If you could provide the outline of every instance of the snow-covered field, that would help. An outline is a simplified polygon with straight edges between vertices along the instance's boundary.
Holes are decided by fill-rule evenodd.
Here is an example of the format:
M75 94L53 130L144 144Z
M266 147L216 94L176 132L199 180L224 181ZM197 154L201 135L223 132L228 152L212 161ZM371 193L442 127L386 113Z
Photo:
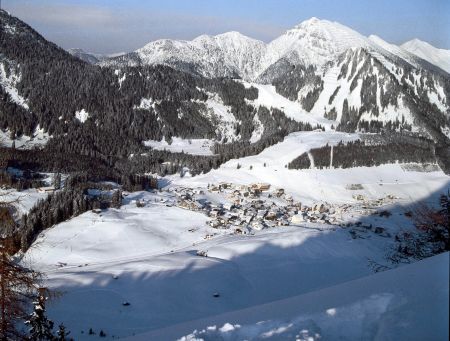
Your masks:
M61 297L48 304L49 316L58 323L64 322L76 340L92 340L87 333L90 327L98 334L102 329L107 335L106 339L136 336L136 340L172 340L186 336L186 340L242 340L246 338L277 340L290 339L309 340L334 339L334 334L342 339L406 339L416 328L434 339L447 339L442 321L446 321L445 304L448 300L448 276L446 255L407 267L373 276L376 267L397 268L386 257L395 245L394 239L368 231L353 239L348 229L333 225L315 224L271 228L248 235L236 235L227 230L218 230L207 227L208 218L201 213L181 209L171 205L172 192L158 192L136 192L128 195L121 209L109 209L100 213L88 212L45 231L27 252L23 261L46 273L48 286L61 292ZM369 168L310 170L288 170L285 165L299 155L313 147L357 139L359 135L329 132L293 133L282 142L266 149L261 154L227 162L218 169L196 177L174 175L166 179L170 186L202 187L223 181L245 184L268 181L273 187L282 187L296 199L306 204L322 201L339 204L356 204L353 195L360 194L371 200L391 195L394 199L387 208L392 214L390 218L356 215L347 219L382 226L393 236L400 231L414 230L411 220L403 214L418 200L436 201L437 195L450 187L450 178L440 171L427 172L413 171L396 164ZM358 190L347 189L350 184L361 184ZM197 256L197 251L206 251L208 257ZM390 332L396 323L399 327L395 335ZM144 207L136 207L136 200L146 203Z
M129 338L129 340L180 340L184 341L203 340L300 340L304 341L325 340L447 340L449 335L448 327L449 311L443 302L448 302L449 298L448 286L449 280L449 254L445 253L417 263L320 290L259 306L234 312L174 326L151 333Z
M46 144L51 137L38 126L35 130L34 134L31 136L22 135L14 139L16 149L32 149L37 147L41 147ZM9 131L2 131L0 128L0 146L11 147L13 143Z
M184 139L176 137L173 137L170 144L164 139L160 141L149 140L143 142L145 146L153 148L159 150L164 150L172 152L183 152L188 154L199 155L213 155L211 148L214 144L214 140L204 139Z
M28 213L33 206L40 200L46 198L48 194L39 192L35 189L29 189L21 191L0 189L0 196L2 201L11 202L15 203L13 205L16 209L18 219L22 215Z

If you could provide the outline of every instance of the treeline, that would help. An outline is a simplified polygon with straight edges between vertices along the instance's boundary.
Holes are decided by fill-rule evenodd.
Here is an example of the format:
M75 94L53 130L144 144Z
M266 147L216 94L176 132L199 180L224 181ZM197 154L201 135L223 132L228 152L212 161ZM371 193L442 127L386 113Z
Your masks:
M23 251L26 251L31 245L39 233L48 228L54 225L74 217L94 208L94 199L85 194L83 190L74 188L68 188L50 195L45 199L41 200L30 210L28 214L23 215L20 223L15 232L15 238L17 245L15 245Z
M31 188L36 188L44 186L45 184L42 179L42 176L36 173L33 173L28 170L24 171L21 175L15 174L11 172L5 171L0 169L0 187L13 188L19 191L25 190Z
M4 184L9 187L13 187L17 189L24 189L32 187L40 187L42 184L39 179L37 172L43 172L64 173L71 174L69 179L77 179L76 181L80 183L104 181L108 180L116 182L121 185L126 190L132 191L157 187L156 178L149 176L138 175L150 172L145 170L139 172L133 166L134 162L128 162L129 158L122 159L111 157L104 160L97 158L82 155L55 153L51 153L46 150L20 150L0 147L0 165L4 165L4 168L13 167L22 170L23 175L19 176L10 174L5 170L0 171L0 185L2 178ZM167 155L150 155L148 158L161 163L165 162L161 157L168 156ZM23 188L19 188L19 183L23 184ZM30 183L30 187L25 185Z
M312 149L310 153L314 161L314 167L321 169L330 167L332 156L332 167L337 168L368 167L399 162L402 163L436 163L436 157L434 153L434 149L424 146L420 146L404 142L393 142L385 144L375 145L369 145L359 140L345 144L342 141L337 145L333 147L327 145L323 147ZM311 167L310 158L307 153L304 153L288 164L288 169L307 169Z
M270 112L266 107L260 107L257 112L258 117L264 127L264 131L261 139L254 143L250 143L247 141L241 141L225 144L215 144L213 148L214 154L218 154L223 160L227 161L233 159L259 154L266 148L284 140L284 137L293 132L298 131L311 131L317 129L324 129L319 125L313 126L308 123L298 122L286 117L280 110L271 108Z
M64 188L51 194L46 198L39 201L27 214L23 215L18 225L12 225L7 229L2 229L2 234L13 238L16 250L21 250L26 251L31 245L39 233L52 226L77 216L87 211L95 209L104 209L110 207L120 208L121 204L121 191L105 183L91 181L87 174L75 174L66 179ZM135 179L124 180L123 182L133 186L132 190L138 190L147 189L154 185L154 181L152 177L142 176ZM113 194L92 194L94 189L101 193L105 192Z
M292 65L290 70L275 78L272 83L278 93L292 101L297 101L298 99L300 89L306 88L310 88L310 90L304 97L300 98L301 104L306 111L310 111L314 106L318 99L323 89L323 82L320 76L316 74L316 69L312 66L307 67L299 65Z

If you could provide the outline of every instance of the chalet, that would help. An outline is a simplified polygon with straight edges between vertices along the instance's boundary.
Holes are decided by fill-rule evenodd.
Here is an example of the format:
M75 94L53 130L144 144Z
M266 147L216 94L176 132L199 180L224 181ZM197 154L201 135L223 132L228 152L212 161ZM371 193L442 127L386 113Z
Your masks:
M259 188L251 188L250 191L250 193L254 198L259 196L262 192Z
M264 219L269 220L276 220L277 218L277 213L273 211L271 211L267 213L264 217Z
M363 195L359 194L355 195L353 195L353 199L360 201L364 201L365 199L365 197Z
M212 209L209 213L209 216L212 217L218 217L220 214L220 210L216 209Z
M253 229L257 230L261 230L265 227L264 226L261 222L257 221L253 221L251 225Z
M219 228L221 225L219 221L217 220L211 220L210 222L209 220L209 225L213 228Z
M222 182L220 183L219 184L219 188L222 189L227 189L231 187L231 184L230 183Z
M252 184L251 187L252 189L256 189L260 191L267 191L269 190L271 185L267 183L255 183L257 184Z
M280 188L276 189L274 193L276 195L274 196L280 197L284 195L285 194L285 190L283 188Z
M305 222L304 216L300 214L298 214L293 216L292 215L291 222L291 223L296 224L297 224Z
M184 200L183 200L177 205L182 208L195 211L198 210L200 210L204 207L200 203L192 201Z

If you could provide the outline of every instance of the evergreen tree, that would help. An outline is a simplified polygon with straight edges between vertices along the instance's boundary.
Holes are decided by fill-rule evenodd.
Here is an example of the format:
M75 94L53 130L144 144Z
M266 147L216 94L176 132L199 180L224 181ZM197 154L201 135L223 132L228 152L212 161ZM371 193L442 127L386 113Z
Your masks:
M114 208L120 208L122 204L122 194L121 190L116 190L113 194L111 200L111 206Z
M69 336L70 332L66 331L66 327L62 324L60 324L58 328L57 335L55 339L55 341L68 341L73 340L72 338L68 338L68 334Z
M45 303L46 299L47 299L43 293L41 293L38 298L38 300L34 304L34 310L29 319L26 323L30 326L29 333L29 339L32 341L39 341L54 340L53 329L54 323L46 317L45 312Z
M53 185L55 189L60 189L61 187L61 175L60 173L56 173L53 178Z

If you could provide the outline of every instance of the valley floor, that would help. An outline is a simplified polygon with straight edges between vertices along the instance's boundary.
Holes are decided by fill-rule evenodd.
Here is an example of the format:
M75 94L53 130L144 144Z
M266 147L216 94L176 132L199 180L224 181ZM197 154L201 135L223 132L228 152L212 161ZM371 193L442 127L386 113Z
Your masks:
M95 340L102 329L107 335L107 339L130 337L137 340L193 339L216 340L227 335L227 340L241 340L246 338L275 340L292 339L345 339L411 340L412 331L420 331L423 339L447 339L448 299L448 253L403 268L388 258L395 248L394 234L404 231L415 231L412 222L404 213L412 209L419 200L436 204L439 194L448 191L450 178L440 171L424 172L396 164L369 168L313 170L289 170L284 166L297 156L313 147L357 138L356 135L312 132L291 134L282 142L267 149L258 155L230 161L207 174L194 177L177 175L164 179L165 188L180 186L206 189L207 185L223 181L245 184L264 182L283 188L304 204L311 205L319 201L338 205L347 204L352 208L345 217L345 226L313 223L270 228L244 235L236 235L232 231L209 228L207 223L210 219L204 214L165 204L172 194L166 191L128 193L121 209L110 209L95 213L90 211L43 232L26 254L23 261L46 273L48 286L61 292L62 296L48 305L49 315L57 323L64 322L76 340ZM366 200L393 197L381 208L390 212L391 216L367 215L360 211L361 202L353 198L359 194ZM358 222L364 225L382 226L388 234L382 235L357 228ZM360 184L358 191L349 189L351 184ZM399 327L395 335L391 330L396 323ZM197 251L205 251L207 257L198 256ZM96 336L88 335L90 327L96 332ZM144 207L137 207L136 200L145 203ZM390 270L375 274L378 270Z

